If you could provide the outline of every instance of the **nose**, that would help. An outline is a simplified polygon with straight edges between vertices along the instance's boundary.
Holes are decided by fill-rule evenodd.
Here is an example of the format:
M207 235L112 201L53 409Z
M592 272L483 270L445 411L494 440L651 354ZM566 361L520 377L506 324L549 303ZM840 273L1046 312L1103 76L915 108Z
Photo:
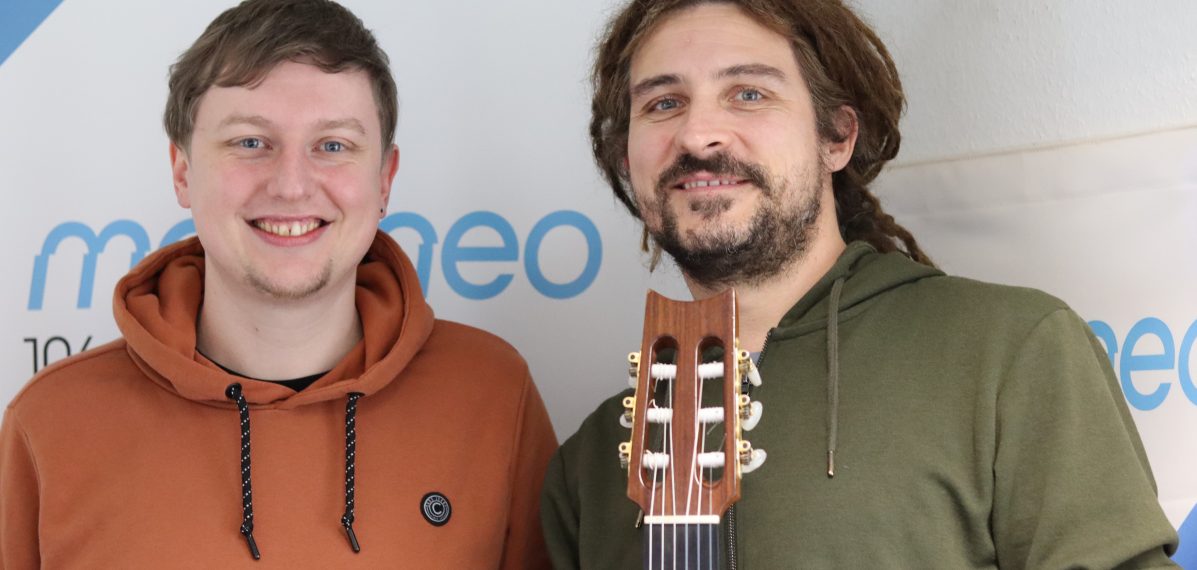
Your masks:
M308 196L313 192L315 185L310 158L301 148L291 148L278 153L276 160L274 174L268 185L269 194L274 197L287 200L297 200Z
M732 139L732 130L726 110L717 105L692 103L686 112L676 138L677 150L702 158L726 150Z

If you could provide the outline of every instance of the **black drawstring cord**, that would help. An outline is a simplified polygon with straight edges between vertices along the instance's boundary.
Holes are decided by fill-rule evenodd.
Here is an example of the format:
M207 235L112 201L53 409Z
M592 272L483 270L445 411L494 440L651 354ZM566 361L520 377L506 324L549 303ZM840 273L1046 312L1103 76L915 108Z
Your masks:
M245 536L251 555L255 560L259 560L261 555L253 536L253 513L250 459L250 425L248 405L242 393L242 386L238 383L233 383L228 386L225 394L227 398L235 402L239 410L241 433L241 471L243 507L243 521L239 531Z
M240 417L241 435L241 470L243 509L243 521L240 527L240 533L245 537L251 554L255 560L260 560L261 555L253 535L253 506L252 502L250 425L248 405L242 393L242 386L238 383L233 383L226 388L225 396L236 403ZM349 393L346 407L345 512L341 520L351 546L355 553L361 552L360 544L352 527L355 517L355 466L356 444L356 416L357 400L364 394L358 393Z
M356 442L356 413L357 401L362 395L362 393L349 393L346 406L346 426L345 439L346 443L345 472L345 511L341 522L346 531L349 542L355 553L359 553L361 548L352 526L355 518L354 512L355 506L355 464Z

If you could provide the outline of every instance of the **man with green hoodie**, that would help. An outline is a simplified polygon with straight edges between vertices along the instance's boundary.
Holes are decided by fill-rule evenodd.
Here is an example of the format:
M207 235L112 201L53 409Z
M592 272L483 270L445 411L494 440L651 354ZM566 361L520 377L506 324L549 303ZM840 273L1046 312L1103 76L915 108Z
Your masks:
M934 267L910 234L886 214L866 186L898 151L903 92L893 62L875 33L838 0L693 1L632 1L614 16L597 50L591 134L596 160L620 201L642 221L656 253L663 249L676 261L697 300L734 287L738 298L739 342L756 357L764 382L750 393L766 410L749 438L769 459L742 480L742 499L721 518L725 540L717 561L731 568L1095 568L1168 566L1178 538L1158 505L1146 455L1104 352L1082 320L1063 303L1043 293L948 277ZM643 567L639 508L626 497L626 474L615 453L630 431L619 423L625 392L604 403L563 446L549 465L541 517L554 564L558 569Z

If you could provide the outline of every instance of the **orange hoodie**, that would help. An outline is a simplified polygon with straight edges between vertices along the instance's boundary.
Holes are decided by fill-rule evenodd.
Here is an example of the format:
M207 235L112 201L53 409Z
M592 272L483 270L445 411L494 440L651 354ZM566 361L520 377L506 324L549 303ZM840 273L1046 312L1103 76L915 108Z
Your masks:
M0 568L314 568L519 569L548 567L538 519L538 499L544 468L557 444L549 420L523 359L503 340L464 325L434 319L410 262L389 237L380 232L358 271L357 301L364 337L332 370L303 391L227 374L196 351L196 323L203 297L204 250L194 239L160 250L132 270L117 286L113 309L123 338L57 363L36 376L8 406L0 433ZM243 488L242 420L226 389L241 384L249 418L249 489ZM252 503L252 534L262 557L255 561L240 530L245 523L246 503ZM341 519L348 514L361 549L355 554ZM347 408L353 393L362 394L352 415Z

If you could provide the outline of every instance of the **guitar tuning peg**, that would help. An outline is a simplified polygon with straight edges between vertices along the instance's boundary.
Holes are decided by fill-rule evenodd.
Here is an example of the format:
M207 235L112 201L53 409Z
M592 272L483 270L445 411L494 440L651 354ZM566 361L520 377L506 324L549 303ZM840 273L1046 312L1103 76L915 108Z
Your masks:
M628 379L629 387L636 388L638 379L640 356L640 352L630 352L627 357L629 365Z
M630 429L633 427L632 419L630 411L625 413L621 414L619 420L620 424L623 428Z
M620 425L629 429L633 427L632 423L636 400L634 396L628 396L622 399L622 404L625 409L624 413L620 417Z
M758 370L755 364L750 359L747 374L748 380L751 385L759 387L762 383L762 380Z
M744 473L749 473L760 467L767 460L767 453L762 449L755 449L750 452L749 460L742 465L741 472Z
M619 445L619 458L622 470L623 469L627 470L630 462L631 448L631 442L621 442Z
M762 382L759 372L755 364L752 360L749 352L745 350L740 350L738 354L738 365L741 378L746 378L749 383L753 386L760 386Z
M746 431L750 431L756 427L760 420L763 412L763 403L756 401L752 401L747 408L742 408L742 429Z
M763 412L763 404L754 401L746 394L740 394L738 397L738 412L742 429L748 431L752 430L758 423Z
M742 473L748 473L753 471L760 467L767 459L767 455L764 450L756 449L754 450L749 442L745 440L740 440L738 444L738 454Z

